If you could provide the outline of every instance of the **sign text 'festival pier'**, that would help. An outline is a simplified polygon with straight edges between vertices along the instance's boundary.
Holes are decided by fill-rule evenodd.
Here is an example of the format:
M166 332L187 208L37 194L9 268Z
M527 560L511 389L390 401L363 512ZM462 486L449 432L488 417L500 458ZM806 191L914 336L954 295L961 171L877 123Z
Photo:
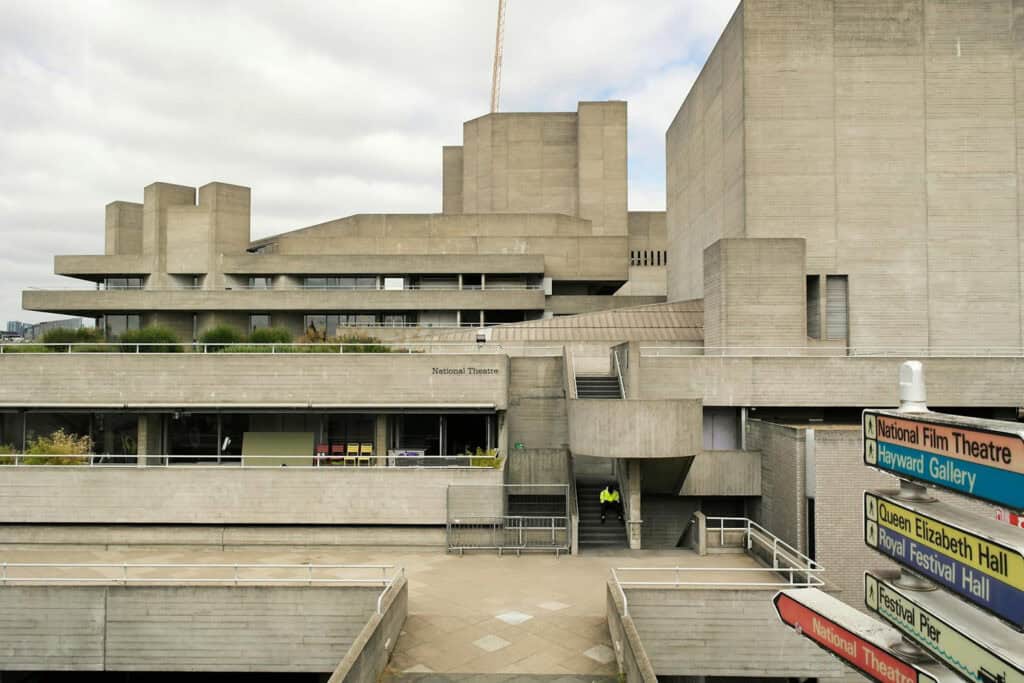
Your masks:
M975 611L968 612L958 599L942 591L909 590L896 585L885 577L865 573L865 602L868 608L896 628L910 640L951 669L969 680L987 683L1024 683L1024 638L994 618Z
M1024 430L1016 430L1012 423L927 412L915 413L879 410L868 410L863 413L864 463L901 477L936 486L1000 505L1016 511L1024 510Z

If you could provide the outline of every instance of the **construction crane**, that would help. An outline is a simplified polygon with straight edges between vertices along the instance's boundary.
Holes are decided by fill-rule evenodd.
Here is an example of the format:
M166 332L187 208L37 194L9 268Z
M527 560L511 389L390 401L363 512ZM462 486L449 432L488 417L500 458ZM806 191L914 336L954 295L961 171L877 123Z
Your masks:
M504 31L506 8L507 0L498 0L498 7L495 49L492 76L491 104L490 109L491 113L497 113L499 105Z

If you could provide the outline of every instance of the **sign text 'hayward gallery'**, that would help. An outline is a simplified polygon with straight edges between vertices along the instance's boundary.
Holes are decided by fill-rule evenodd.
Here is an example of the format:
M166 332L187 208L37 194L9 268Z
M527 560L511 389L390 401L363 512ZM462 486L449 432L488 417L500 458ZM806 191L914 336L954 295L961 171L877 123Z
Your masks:
M864 463L902 477L941 487L1016 510L1024 510L1024 438L1017 432L1000 429L994 421L930 413L911 414L888 411L864 411Z

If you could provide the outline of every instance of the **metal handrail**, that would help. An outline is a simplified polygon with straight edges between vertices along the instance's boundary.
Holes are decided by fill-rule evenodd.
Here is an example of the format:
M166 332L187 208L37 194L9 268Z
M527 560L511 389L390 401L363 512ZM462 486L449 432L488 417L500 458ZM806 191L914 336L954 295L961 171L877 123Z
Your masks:
M461 289L457 286L427 285L406 285L399 289L387 289L383 287L369 286L316 285L280 285L268 287L237 284L215 288L209 288L201 285L197 286L187 285L164 287L126 286L104 287L53 287L35 286L25 287L31 291L71 291L92 292L137 291L152 292L197 291L211 292L230 291L259 291L263 292L286 291L373 291L390 292L413 291L485 291L535 291L544 289L543 284L502 285L481 287L465 286Z
M573 354L567 344L563 348L563 361L566 367L568 386L568 394L567 398L574 399L578 398L577 393L575 367L575 359Z
M70 467L125 468L138 469L137 458L158 459L163 462L145 465L154 468L186 467L190 469L217 468L265 469L280 469L282 460L290 461L286 466L298 469L314 469L321 468L334 470L373 469L494 469L502 458L501 451L484 455L466 454L444 455L359 455L355 454L287 455L230 455L220 454L183 455L171 454L28 454L22 453L0 454L0 467ZM368 458L371 464L340 467L322 464L342 460L359 460ZM69 459L79 461L67 464L48 464L26 463L25 459ZM275 460L274 464L247 464L245 460ZM411 464L420 461L444 463L453 461L457 464ZM131 460L128 462L104 462L105 459ZM483 464L472 464L473 460L487 460ZM383 458L388 464L374 464ZM459 463L468 460L468 464ZM175 460L182 461L176 465Z
M626 394L624 386L622 372L618 354L613 348L612 354L619 386L620 390L620 396L624 399L626 398Z
M269 343L241 342L182 342L170 343L148 342L93 342L39 343L32 342L0 343L0 354L9 353L21 354L95 352L118 354L158 353L147 349L172 349L164 352L179 355L183 353L201 354L212 353L270 353L285 352L289 349L306 350L320 347L339 354L350 353L369 354L386 353L391 354L400 353L434 355L466 353L482 353L497 354L504 353L504 347L499 343L455 342L393 342L369 340L364 342ZM364 351L366 346L383 347L388 351ZM237 351L221 351L226 348L235 347ZM253 347L262 351L247 351Z
M724 546L726 532L742 532L744 536L744 544L747 551L751 550L755 541L759 542L764 548L772 548L772 569L781 571L785 568L779 566L779 559L788 560L794 564L803 564L803 568L794 566L794 570L812 572L825 569L818 562L806 555L790 544L781 539L764 527L746 517L706 517L709 532L718 529L720 546ZM739 523L740 526L727 527L726 522ZM711 526L713 522L718 522L718 527Z
M0 562L0 585L60 583L102 583L123 585L173 583L186 585L193 584L247 585L260 584L329 585L378 585L384 588L377 599L376 611L380 614L384 597L398 579L404 577L404 567L379 564L311 564L220 563L78 563L27 562ZM112 569L119 570L119 576L96 577L92 576L54 576L42 577L10 576L10 570L15 569ZM139 569L194 569L231 570L231 577L188 576L164 577L131 576L130 571ZM366 578L336 578L318 577L313 574L318 570L380 570L381 576ZM288 570L293 569L302 570L302 576L288 577L246 577L239 574L240 569Z
M649 345L640 347L640 356L644 358L665 357L695 357L708 356L732 358L759 357L799 357L818 358L847 357L870 358L936 357L967 358L1024 357L1024 346L1005 346L983 347L974 346L916 347L822 346L811 344L806 346L659 346Z

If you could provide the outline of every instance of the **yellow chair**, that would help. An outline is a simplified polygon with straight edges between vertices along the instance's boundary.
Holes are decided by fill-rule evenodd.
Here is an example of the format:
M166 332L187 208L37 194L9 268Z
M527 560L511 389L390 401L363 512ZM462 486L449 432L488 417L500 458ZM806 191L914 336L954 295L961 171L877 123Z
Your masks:
M347 466L356 466L359 458L359 452L360 444L356 443L348 443L347 446L346 455L344 459L344 464Z
M360 453L358 463L360 466L364 465L369 466L372 464L373 450L373 443L362 443L360 447Z

